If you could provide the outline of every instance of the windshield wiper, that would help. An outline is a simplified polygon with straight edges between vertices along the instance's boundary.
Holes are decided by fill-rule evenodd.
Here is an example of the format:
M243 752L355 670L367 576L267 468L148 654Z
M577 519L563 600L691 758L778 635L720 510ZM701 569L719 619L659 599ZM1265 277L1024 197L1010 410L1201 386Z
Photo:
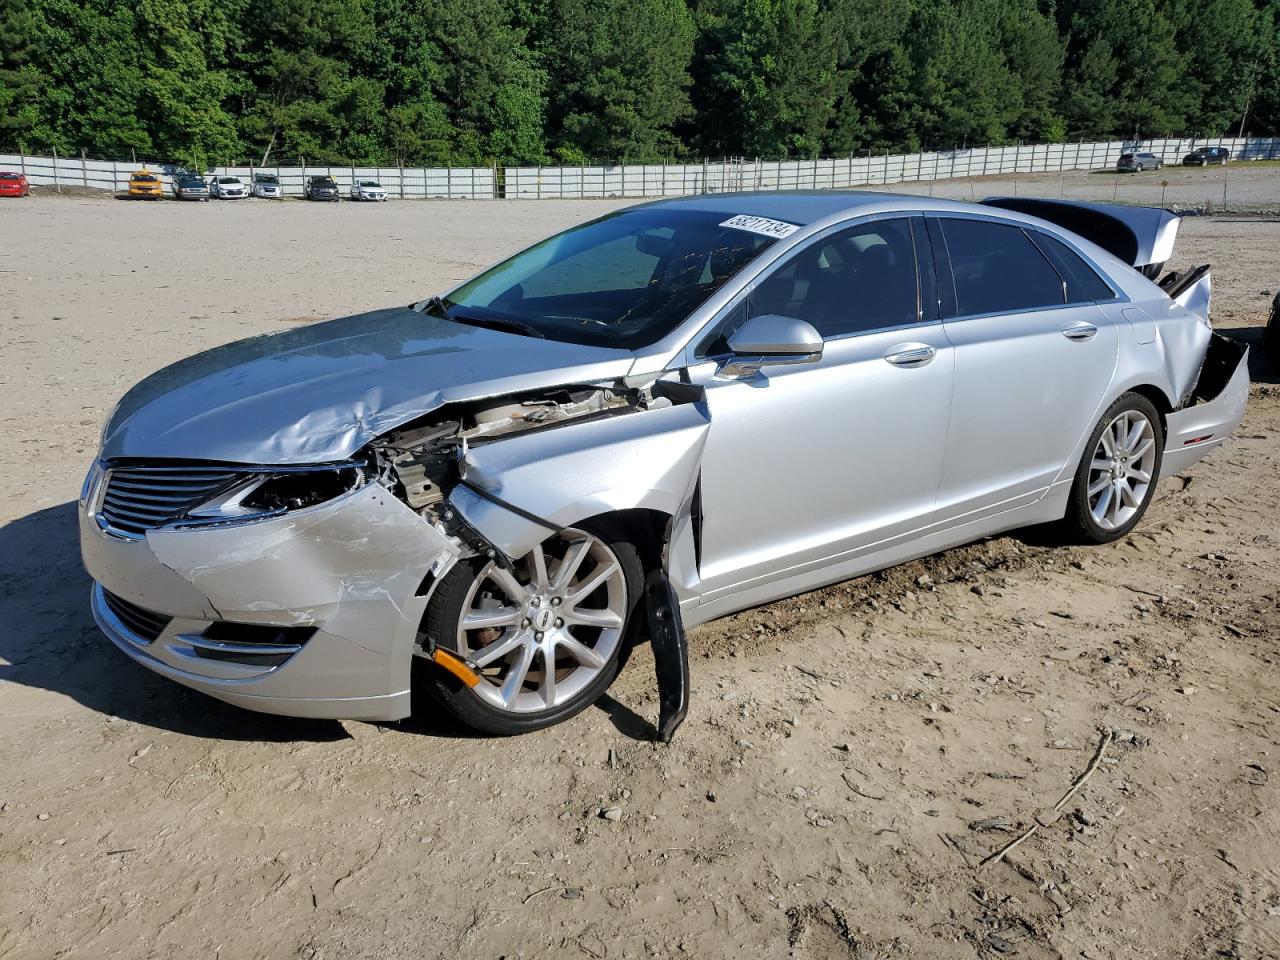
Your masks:
M442 318L464 324L543 339L547 339L545 334L537 328L518 320L500 317L476 316L456 313L441 296L433 296L422 302L424 313L431 313Z
M453 311L446 311L447 318L459 323L532 337L540 339L546 339L545 334L537 328L518 320L504 318L471 316L459 314Z

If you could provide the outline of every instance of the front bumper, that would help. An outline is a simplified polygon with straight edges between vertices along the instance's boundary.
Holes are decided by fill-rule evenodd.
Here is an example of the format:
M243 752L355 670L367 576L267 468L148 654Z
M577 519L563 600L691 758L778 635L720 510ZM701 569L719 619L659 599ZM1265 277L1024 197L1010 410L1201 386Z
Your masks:
M1215 334L1210 343L1194 395L1196 402L1167 416L1165 447L1160 474L1162 478L1176 474L1202 459L1219 446L1242 422L1247 404L1249 383L1247 346Z
M293 716L374 720L397 720L410 714L409 676L417 633L427 598L422 586L445 572L457 558L457 546L375 482L321 506L262 521L209 527L153 529L141 540L127 540L105 533L84 506L80 516L82 558L94 583L91 607L99 626L124 653L147 668L211 696L252 710ZM301 648L274 666L205 658L197 653L198 640L217 623L222 636L234 638L236 625L315 628ZM105 592L169 620L153 640L135 631L107 602Z

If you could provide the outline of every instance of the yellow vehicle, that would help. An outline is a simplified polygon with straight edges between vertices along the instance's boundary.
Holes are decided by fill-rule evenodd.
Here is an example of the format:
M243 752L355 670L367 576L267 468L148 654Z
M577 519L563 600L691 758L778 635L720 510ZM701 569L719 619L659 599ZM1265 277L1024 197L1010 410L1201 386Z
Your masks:
M135 172L131 175L128 188L128 196L132 199L144 198L149 199L162 199L162 182L158 175L150 171L145 166L140 170Z

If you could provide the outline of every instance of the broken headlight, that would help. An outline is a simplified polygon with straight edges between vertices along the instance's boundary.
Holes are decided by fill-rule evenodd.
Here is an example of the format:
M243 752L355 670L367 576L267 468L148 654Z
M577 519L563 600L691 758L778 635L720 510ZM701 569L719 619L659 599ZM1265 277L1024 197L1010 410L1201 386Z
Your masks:
M360 462L320 467L288 468L257 471L246 475L244 479L188 512L186 518L189 522L212 523L266 518L323 504L361 487L369 477L367 467Z

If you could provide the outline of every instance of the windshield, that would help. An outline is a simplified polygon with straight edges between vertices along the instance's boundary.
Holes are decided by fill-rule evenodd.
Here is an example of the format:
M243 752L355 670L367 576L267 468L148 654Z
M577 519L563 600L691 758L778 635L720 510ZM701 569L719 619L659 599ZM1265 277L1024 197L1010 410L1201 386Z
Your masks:
M255 178L258 183L270 185L274 185L278 183L277 177L273 175L256 175Z
M219 183L226 185L240 185L240 181L236 178L232 177L228 177L224 178L219 178Z
M460 287L440 303L449 317L529 328L551 340L632 349L654 343L676 326L777 238L723 224L733 220L729 214L700 211L646 208L616 213L558 234L520 253Z
M135 182L155 182L156 178L152 175L134 174L132 178Z
M360 181L360 187L378 188L380 187L380 183L376 181L369 180Z

